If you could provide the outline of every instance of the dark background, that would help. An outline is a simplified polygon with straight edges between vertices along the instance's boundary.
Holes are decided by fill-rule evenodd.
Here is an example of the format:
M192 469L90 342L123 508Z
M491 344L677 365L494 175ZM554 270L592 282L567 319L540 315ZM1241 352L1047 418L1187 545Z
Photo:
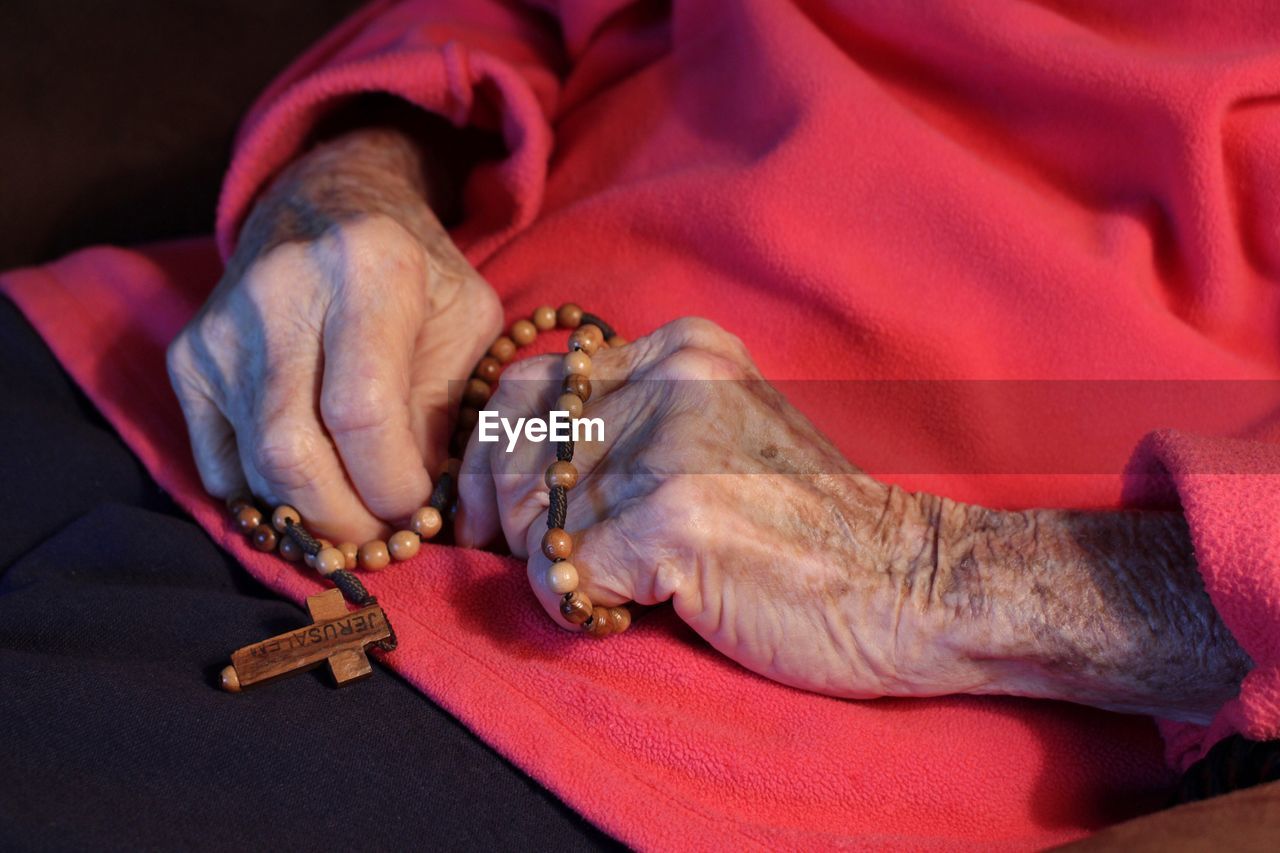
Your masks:
M357 0L4 0L0 4L0 269L40 262L92 243L128 244L211 232L218 190L238 119L276 73L362 3Z

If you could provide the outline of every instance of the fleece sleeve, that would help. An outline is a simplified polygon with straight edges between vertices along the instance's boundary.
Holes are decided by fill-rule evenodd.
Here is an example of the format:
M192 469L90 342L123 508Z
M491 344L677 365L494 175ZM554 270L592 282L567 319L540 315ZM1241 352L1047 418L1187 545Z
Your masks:
M1198 564L1206 589L1222 620L1255 663L1238 696L1223 706L1208 727L1162 722L1170 763L1182 770L1199 758L1217 741L1237 732L1252 740L1280 739L1280 441L1212 438L1171 431L1151 435L1144 452L1158 474L1172 487L1187 519Z
M216 228L219 249L225 259L231 254L240 228L256 196L270 178L298 154L318 120L346 99L365 93L389 93L446 118L457 126L472 126L502 134L506 155L498 162L479 165L466 186L468 217L454 237L480 257L532 220L541 203L551 139L550 120L559 93L561 57L557 28L544 14L502 0L404 0L400 2L376 2L356 13L292 64L258 99L241 125L219 201Z

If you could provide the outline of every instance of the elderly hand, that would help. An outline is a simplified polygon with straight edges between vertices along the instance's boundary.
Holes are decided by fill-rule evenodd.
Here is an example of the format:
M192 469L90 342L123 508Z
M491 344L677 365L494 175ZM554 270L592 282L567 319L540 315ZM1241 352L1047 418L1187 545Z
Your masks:
M268 502L293 504L316 530L337 540L367 541L423 504L431 489L430 475L444 462L449 418L449 380L462 380L501 329L501 309L497 296L458 252L428 206L419 157L412 143L395 132L374 130L351 134L314 150L285 171L253 209L226 274L203 308L171 346L168 355L169 374L186 416L196 461L206 489L224 497L249 489Z
M593 360L593 390L583 416L605 420L605 440L575 447L578 484L569 492L568 520L582 589L597 605L673 603L676 613L723 653L758 673L801 688L847 697L998 693L1061 698L1112 708L1201 721L1237 690L1249 663L1211 606L1200 584L1181 517L1165 513L997 512L925 494L911 494L862 473L760 377L740 341L706 321L685 318L625 347L598 351ZM529 582L550 617L567 628L545 579L549 561L539 552L548 500L541 473L555 456L551 443L480 443L473 434L462 469L458 540L479 546L502 533L514 554L528 559ZM544 417L559 393L560 358L544 357L509 366L488 408L505 418Z

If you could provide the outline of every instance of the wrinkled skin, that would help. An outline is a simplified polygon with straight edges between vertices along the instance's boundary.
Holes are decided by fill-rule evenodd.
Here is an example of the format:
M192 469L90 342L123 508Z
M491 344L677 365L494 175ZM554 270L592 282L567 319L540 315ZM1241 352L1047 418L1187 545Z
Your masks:
M672 602L678 615L722 652L767 677L810 690L850 697L993 693L1065 698L1106 707L1201 721L1236 690L1249 665L1203 593L1182 518L1171 513L996 512L886 485L859 471L762 378L739 340L708 321L686 317L622 348L602 350L593 358L593 391L582 416L604 419L605 440L575 447L579 482L570 492L568 518L583 589L596 604ZM550 562L539 551L549 494L539 474L554 458L553 444L521 441L512 452L473 436L463 467L460 541L481 545L500 534L528 564L529 581L548 615L567 628L545 576ZM509 369L488 407L508 419L545 415L559 392L560 358L548 356Z
M584 589L597 604L673 602L678 615L721 650L768 677L808 689L853 697L905 692L916 668L934 669L928 635L899 606L901 589L926 566L927 526L920 524L915 500L860 473L761 377L737 339L705 320L684 319L624 348L600 351L593 359L596 378L585 416L604 418L606 441L577 445L574 463L581 475L569 501L570 530L577 530L573 561L584 577ZM481 444L474 435L463 465L461 538L484 543L500 531L517 555L528 558L529 581L550 616L567 627L544 577L550 562L539 552L549 494L538 473L555 458L553 444L523 442L510 454L503 444ZM554 402L562 373L559 358L549 356L510 367L489 407L507 418L543 416Z
M449 380L464 378L501 328L501 307L495 294L453 246L413 181L384 177L408 155L375 135L324 148L284 174L250 216L226 274L200 312L169 347L168 368L190 430L196 461L207 490L224 497L248 489L268 502L293 504L314 527L337 540L367 541L422 506L431 491L431 476L443 463L450 415Z
M605 441L578 444L574 462L581 480L570 493L568 516L583 590L599 605L672 603L678 615L729 657L771 678L803 688L848 697L997 693L1062 699L1204 723L1235 692L1252 664L1221 621L1202 587L1185 522L1177 512L995 511L881 483L858 470L760 375L741 341L706 320L682 318L629 345L596 353L586 417L604 418ZM452 244L427 201L433 193L414 142L392 131L367 129L318 147L287 169L253 208L222 283L168 351L170 375L186 416L200 473L210 493L226 497L248 488L266 501L291 503L322 535L359 542L382 535L424 502L444 453L450 409L449 380L462 380L500 329L501 311L495 293ZM529 584L549 615L564 627L539 548L549 499L542 473L555 454L551 443L480 444L473 435L464 460L457 538L465 546L501 545L528 561ZM506 418L545 417L560 390L561 359L547 356L510 365L488 407Z

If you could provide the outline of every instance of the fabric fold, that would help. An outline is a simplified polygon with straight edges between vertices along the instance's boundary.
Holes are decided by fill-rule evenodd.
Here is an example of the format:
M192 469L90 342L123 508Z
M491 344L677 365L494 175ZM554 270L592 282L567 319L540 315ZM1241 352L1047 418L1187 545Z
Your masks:
M300 153L317 121L345 100L364 93L392 94L459 125L500 132L508 151L502 161L478 165L464 190L468 216L453 235L473 263L479 264L512 235L532 222L541 206L552 139L548 116L553 109L559 86L549 48L534 49L529 25L515 11L506 11L487 1L473 5L416 3L380 4L387 8L362 11L287 70L259 99L241 127L219 201L216 222L219 249L224 259L230 256L240 227L254 199L269 180Z

